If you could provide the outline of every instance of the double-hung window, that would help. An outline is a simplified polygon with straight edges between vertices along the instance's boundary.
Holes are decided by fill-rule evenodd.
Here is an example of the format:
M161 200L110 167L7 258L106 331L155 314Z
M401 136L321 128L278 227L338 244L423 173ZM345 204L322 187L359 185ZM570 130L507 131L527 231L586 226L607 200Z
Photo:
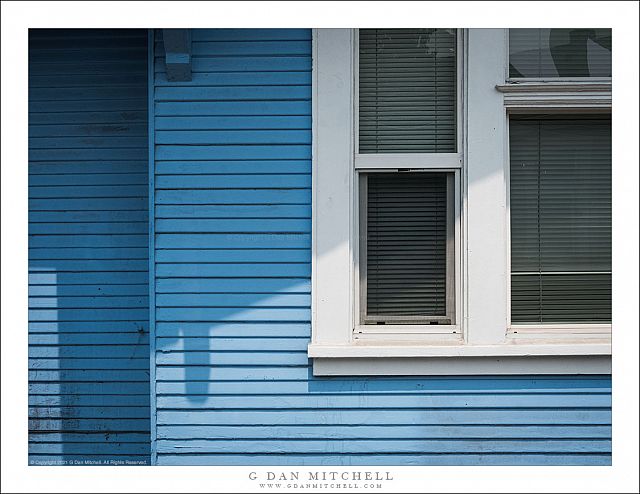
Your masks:
M358 256L356 260L358 303L354 338L365 338L370 334L401 338L407 334L456 334L456 246L456 197L461 159L458 129L458 36L455 29L359 29L356 53L356 150L354 162L357 201L353 207L358 213Z
M550 29L530 30L419 28L411 29L315 29L313 59L312 340L308 349L316 375L509 374L608 373L610 367L611 273L611 33L605 29Z

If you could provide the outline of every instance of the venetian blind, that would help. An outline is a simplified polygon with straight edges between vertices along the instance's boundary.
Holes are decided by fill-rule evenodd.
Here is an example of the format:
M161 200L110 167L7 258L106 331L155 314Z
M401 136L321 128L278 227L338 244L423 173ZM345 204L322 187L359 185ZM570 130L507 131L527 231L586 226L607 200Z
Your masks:
M514 78L542 78L611 77L611 29L509 29L509 77Z
M456 151L456 29L359 29L359 153L436 153Z
M611 120L602 118L583 118L579 119L556 119L510 120L510 163L511 257L512 285L511 290L512 322L517 323L575 323L606 322L611 320Z
M447 177L445 173L372 173L367 176L366 234L367 316L392 316L415 317L445 316L446 310L446 257L447 235Z

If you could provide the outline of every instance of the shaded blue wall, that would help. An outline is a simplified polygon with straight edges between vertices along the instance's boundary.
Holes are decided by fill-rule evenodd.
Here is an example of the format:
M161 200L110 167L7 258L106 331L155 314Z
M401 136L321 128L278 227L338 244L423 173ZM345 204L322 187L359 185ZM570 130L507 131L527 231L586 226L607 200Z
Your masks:
M149 421L148 262L147 30L91 30L30 30L29 47L29 461L66 462L112 459L149 462L150 449Z
M314 378L305 352L310 335L311 127L311 32L307 30L220 30L193 30L193 81L167 83L161 40L155 42L155 187L157 464L324 464L453 465L474 464L610 464L610 377L547 376L431 378Z

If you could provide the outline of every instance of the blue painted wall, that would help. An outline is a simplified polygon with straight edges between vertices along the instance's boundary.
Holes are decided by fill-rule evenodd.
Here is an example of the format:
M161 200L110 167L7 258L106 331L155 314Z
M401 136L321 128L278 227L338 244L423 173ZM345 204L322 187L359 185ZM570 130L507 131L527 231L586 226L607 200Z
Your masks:
M307 30L221 30L193 30L193 81L167 83L161 40L155 43L155 214L157 464L325 464L454 465L475 464L610 464L610 377L546 376L443 378L314 378L305 351L310 336L311 110L311 32Z
M111 459L149 462L150 440L149 429L148 248L147 30L30 30L29 43L29 460L65 462Z
M156 366L149 370L147 251L147 142L146 31L40 30L30 34L29 351L29 402L30 460L149 459L149 371L156 372L157 463L170 464L610 464L610 377L596 377L314 378L305 352L310 334L311 43L309 30L194 30L192 83L168 83L163 68L161 41L156 42L153 91L155 228Z

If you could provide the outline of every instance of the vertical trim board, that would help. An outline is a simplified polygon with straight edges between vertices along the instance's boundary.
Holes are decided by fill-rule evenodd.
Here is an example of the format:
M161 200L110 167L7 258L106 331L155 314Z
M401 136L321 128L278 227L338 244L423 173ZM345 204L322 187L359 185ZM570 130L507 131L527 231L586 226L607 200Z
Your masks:
M155 358L156 340L155 321L156 317L155 258L155 137L155 94L154 71L154 29L148 29L148 63L147 67L148 75L147 79L148 103L148 134L149 138L148 143L149 160L148 165L149 191L149 293L149 332L150 350L149 354L150 364L150 436L151 442L150 446L151 460L152 465L157 464L157 449L156 445L157 427L156 375Z

